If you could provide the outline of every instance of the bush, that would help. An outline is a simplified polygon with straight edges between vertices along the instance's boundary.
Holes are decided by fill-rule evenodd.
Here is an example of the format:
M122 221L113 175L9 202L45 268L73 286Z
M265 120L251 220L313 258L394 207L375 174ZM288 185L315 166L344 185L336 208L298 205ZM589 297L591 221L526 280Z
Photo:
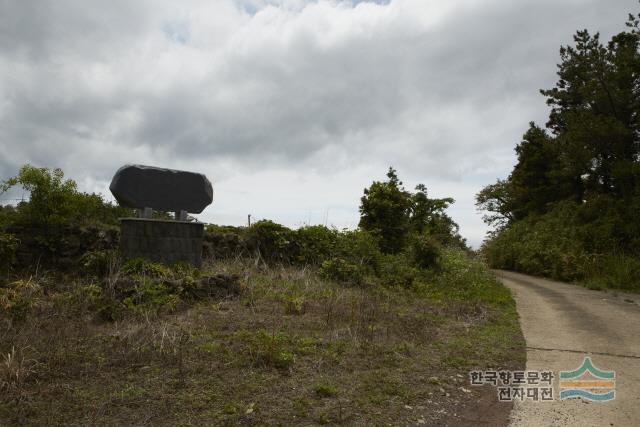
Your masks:
M203 241L203 258L228 259L248 254L246 238L246 231L239 232L231 231L225 231L223 227L213 227L208 224Z
M588 287L595 288L613 288L632 291L640 291L640 258L628 256L621 254L610 254L594 258L593 262L588 266L585 281Z
M117 225L119 217L132 215L132 210L112 205L104 201L100 195L83 193L77 190L77 184L72 179L64 179L64 172L60 169L37 168L29 165L24 165L16 176L0 182L0 193L19 185L30 193L29 201L21 203L17 206L17 212L12 218L17 222L23 225L42 227L48 230L54 228L71 224L80 224L88 222L94 222Z
M381 281L384 286L393 287L397 287L412 288L415 280L418 276L420 272L410 261L405 254L399 254L397 255L388 255L384 256L383 260L380 264L379 269L379 276Z
M151 278L162 279L169 278L172 276L172 272L169 267L159 263L155 263L144 258L131 258L123 266L121 272L126 275L131 276L147 276Z
M222 298L239 294L242 290L238 276L231 274L219 274L207 276L201 276L200 270L186 262L178 262L170 266L152 262L143 258L135 258L126 262L120 270L120 274L115 283L104 282L105 288L103 306L100 314L103 319L115 319L122 308L127 308L136 313L157 313L163 311L175 311L181 304L200 299L212 297Z
M163 283L152 280L141 280L133 289L132 295L123 300L124 305L135 312L143 313L147 311L156 312L160 310L174 311L177 307L180 301L180 297L175 292L175 290L167 286Z
M483 244L482 253L491 267L519 271L530 274L549 277L560 280L586 282L589 286L601 288L608 287L624 289L640 289L640 256L629 249L623 251L619 250L618 245L633 226L620 223L619 207L614 202L607 204L601 200L595 203L579 204L571 202L558 203L551 211L543 215L528 217L511 225ZM635 246L634 240L628 240L628 248Z
M365 267L369 267L375 270L382 256L379 246L378 238L371 233L360 230L343 230L338 236L335 249L335 256L341 257L348 260L354 264Z
M381 251L387 254L393 254L401 252L405 245L405 239L410 228L410 216L412 205L412 194L405 190L394 169L390 167L387 174L388 180L382 182L374 181L369 188L365 189L361 199L360 212L361 216L359 224L360 228L380 236L379 242Z
M590 260L590 255L585 251L582 241L588 231L580 225L577 216L578 206L573 203L563 203L548 214L541 216L527 218L514 224L509 228L498 234L484 245L483 252L491 267L515 270L530 274L550 277L562 280L576 280L584 277L586 268Z
M423 288L434 296L450 298L472 302L482 301L490 304L503 305L513 304L513 300L508 289L501 285L487 267L485 263L478 260L471 260L465 251L453 248L443 249L441 256L441 264L438 274L432 276L430 282Z
M300 265L319 265L323 262L331 258L335 255L336 242L338 241L339 235L338 231L321 225L301 227L292 234L296 252L295 262Z
M325 382L321 382L314 385L313 389L317 396L321 398L325 398L336 397L338 394L338 388L334 384Z
M206 232L211 233L224 233L243 234L246 229L245 227L241 227L224 225L211 224L207 224L205 228Z
M28 201L19 203L16 207L4 207L0 213L0 224L2 228L16 235L20 242L19 256L17 260L19 265L27 266L37 261L41 264L58 267L76 267L80 257L88 247L96 246L101 236L85 235L87 230L96 230L105 235L110 235L111 231L107 229L118 224L120 217L132 215L132 210L123 208L104 201L100 195L78 192L76 183L72 180L65 179L62 170L41 168L24 165L16 176L0 182L0 194L15 186L20 186L30 194Z
M7 272L15 261L16 251L18 247L18 241L14 235L6 233L0 232L0 274Z
M248 351L254 358L254 363L279 369L286 370L290 369L295 362L296 358L293 351L294 343L291 337L284 333L272 333L262 330L254 334L247 337Z
M342 258L335 258L323 262L320 268L320 275L326 279L335 281L342 284L359 285L363 283L364 277L363 269L359 266L348 261Z
M18 280L0 288L0 315L5 314L14 320L23 320L31 308L38 304L39 298L42 294L42 287L35 281L29 279L27 280Z
M94 250L86 253L82 256L80 261L83 269L87 274L97 277L103 277L108 275L115 267L119 262L119 253L115 250Z
M247 231L247 246L255 251L263 261L269 264L290 262L294 258L292 241L294 237L293 231L286 227L269 220L262 220L253 224Z
M414 262L418 267L425 269L436 267L439 263L441 252L441 243L435 238L426 234L421 234L412 238L411 245L411 255Z
M304 313L306 308L306 299L302 296L286 296L283 300L285 314L292 315L300 315Z

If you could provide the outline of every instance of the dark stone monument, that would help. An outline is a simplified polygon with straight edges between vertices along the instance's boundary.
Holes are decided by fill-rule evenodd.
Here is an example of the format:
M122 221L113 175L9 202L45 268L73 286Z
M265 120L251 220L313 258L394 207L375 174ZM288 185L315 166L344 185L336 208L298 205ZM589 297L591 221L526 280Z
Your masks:
M198 267L201 265L204 227L203 223L188 221L187 213L201 213L213 200L213 191L211 183L203 174L139 165L125 165L117 171L111 182L110 189L116 199L123 206L138 209L139 218L121 218L121 250L125 258L144 257L154 261L170 264L179 261L187 261ZM151 218L154 210L166 212L175 212L175 220L161 220Z

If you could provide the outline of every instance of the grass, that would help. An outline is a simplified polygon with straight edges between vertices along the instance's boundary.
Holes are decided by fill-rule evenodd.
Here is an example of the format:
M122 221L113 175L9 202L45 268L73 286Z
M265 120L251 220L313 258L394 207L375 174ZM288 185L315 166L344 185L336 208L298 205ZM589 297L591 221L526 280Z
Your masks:
M338 388L334 384L326 382L321 382L314 385L313 388L314 391L317 396L323 398L330 398L338 396Z
M638 293L640 292L640 259L620 254L611 254L613 255L602 256L596 259L587 270L586 278L579 282L590 289L601 290L607 289Z
M514 304L507 290L492 278L485 268L458 252L446 252L442 272L426 275L411 289L376 286L346 287L321 279L313 270L287 267L259 268L250 259L207 263L202 274L214 273L239 274L242 291L167 305L160 311L131 309L110 323L97 316L96 288L87 279L42 276L4 287L7 304L16 302L18 316L0 315L0 425L54 425L117 424L154 425L312 425L316 424L371 425L415 424L421 417L455 424L459 407L473 399L457 389L465 384L469 369L523 367L525 353Z

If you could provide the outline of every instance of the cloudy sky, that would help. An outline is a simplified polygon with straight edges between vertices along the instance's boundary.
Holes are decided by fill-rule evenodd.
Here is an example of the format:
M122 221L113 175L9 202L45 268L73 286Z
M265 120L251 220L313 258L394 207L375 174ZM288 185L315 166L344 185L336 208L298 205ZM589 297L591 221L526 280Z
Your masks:
M508 174L515 161L513 149L532 119L543 124L548 111L538 89L554 85L559 45L571 42L574 31L583 28L601 32L605 39L624 29L627 13L640 11L637 0L474 0L308 1L300 0L62 1L0 0L0 179L14 175L22 164L61 168L85 191L102 193L109 199L108 184L117 167L129 162L204 172L214 183L214 203L198 217L205 222L244 224L249 213L255 218L269 218L290 226L321 223L345 228L357 226L359 198L373 179L383 179L389 165L395 167L408 189L424 182L432 196L456 198L450 213L461 226L461 232L474 246L479 244L487 230L474 206L474 196L482 187ZM20 192L0 197L21 197Z

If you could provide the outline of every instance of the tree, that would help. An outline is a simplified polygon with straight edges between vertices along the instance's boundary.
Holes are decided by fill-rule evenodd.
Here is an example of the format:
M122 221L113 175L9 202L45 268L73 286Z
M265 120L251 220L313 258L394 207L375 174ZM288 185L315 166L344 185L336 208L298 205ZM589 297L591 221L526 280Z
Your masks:
M359 228L370 232L379 237L381 251L385 253L398 253L403 249L409 229L409 216L412 205L410 193L404 190L402 183L398 178L395 170L391 166L387 174L388 181L380 182L376 181L368 188L364 190L364 195L361 199Z
M490 213L484 217L487 223L503 228L530 215L540 215L549 211L556 203L566 200L582 205L608 198L612 200L624 199L629 206L640 191L640 19L632 16L627 24L632 30L618 34L604 47L598 34L592 35L586 30L578 31L574 37L575 46L561 46L558 70L558 81L553 88L541 91L551 109L547 126L550 133L532 123L517 148L518 161L509 177L483 189L476 197L478 207Z
M532 124L516 149L518 160L508 178L482 189L476 197L478 207L487 211L485 221L497 227L484 247L493 266L499 268L513 268L565 278L583 277L594 272L615 275L622 271L633 271L640 251L640 227L637 216L640 205L640 15L628 17L627 30L616 35L606 44L602 43L599 35L584 30L576 32L573 45L561 47L557 82L553 88L541 91L551 109L545 130ZM605 256L610 258L606 263L593 268ZM615 282L630 280L628 275Z
M563 46L560 50L561 62L558 66L559 80L554 88L540 92L547 97L547 104L552 107L547 125L556 136L562 150L563 170L566 180L571 183L574 200L581 203L593 195L608 194L618 197L631 197L640 177L636 165L640 155L640 37L638 33L638 20L631 16L627 24L632 30L615 35L605 48L600 41L599 34L592 35L586 30L578 31L574 37L575 46Z
M555 201L561 200L566 197L566 191L563 187L558 185L554 172L557 168L557 155L553 141L545 131L531 122L528 131L524 134L523 139L515 149L518 160L508 180L510 188L511 202L511 215L513 219L522 219L531 214L541 214L547 211L549 204Z
M511 187L509 182L505 180L499 180L494 184L484 187L476 196L476 205L479 210L483 210L490 213L483 215L484 222L499 229L503 229L515 220L513 213L514 206L513 197L511 193Z
M77 191L77 184L72 180L64 180L64 172L60 169L37 168L26 164L20 169L19 174L4 181L0 185L0 193L6 191L15 185L20 185L26 190L30 192L30 199L28 203L24 203L19 206L19 211L25 222L46 227L62 221L72 214L73 205L72 200Z
M453 198L429 198L425 184L418 184L415 189L416 191L412 196L412 205L410 215L410 221L412 232L421 235L430 235L446 245L452 244L465 248L466 246L465 240L458 234L459 226L451 217L446 214L446 209L455 202Z
M383 253L394 254L402 251L407 248L408 244L424 238L434 239L445 245L452 245L462 248L467 248L465 240L458 233L459 226L446 213L446 209L455 201L451 198L429 198L426 186L418 183L415 194L405 190L394 169L390 168L387 176L389 181L381 182L373 182L369 188L364 190L364 195L361 199L360 214L361 212L360 228L373 234L380 239L380 249Z
M64 179L64 172L60 169L39 168L29 165L24 165L16 176L0 182L0 194L17 185L21 186L30 193L29 201L20 203L17 207L11 218L25 225L40 227L49 232L54 228L74 223L91 222L116 223L119 217L126 216L131 216L131 210L105 203L100 195L83 193L77 190L77 184L72 179Z

